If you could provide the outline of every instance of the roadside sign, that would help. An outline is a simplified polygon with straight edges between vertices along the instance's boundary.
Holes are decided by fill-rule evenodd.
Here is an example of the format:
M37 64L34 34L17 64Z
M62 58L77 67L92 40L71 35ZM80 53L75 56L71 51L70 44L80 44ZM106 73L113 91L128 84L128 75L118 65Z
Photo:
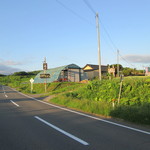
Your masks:
M40 74L40 78L50 78L50 74Z
M33 77L32 79L31 77L30 82L33 83L34 81Z
M33 90L33 85L34 79L32 78L30 79L31 87L31 94Z

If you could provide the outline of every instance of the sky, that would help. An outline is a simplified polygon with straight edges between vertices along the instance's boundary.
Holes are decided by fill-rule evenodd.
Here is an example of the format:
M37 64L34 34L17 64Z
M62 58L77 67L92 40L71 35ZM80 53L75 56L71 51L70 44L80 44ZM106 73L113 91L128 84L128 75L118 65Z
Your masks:
M98 45L95 13L99 13L100 41L101 64L104 65L117 63L117 50L119 50L119 63L126 67L141 69L145 67L150 67L150 0L0 0L0 74L10 74L21 71L30 71L41 70L43 69L42 65L45 57L48 64L48 68L53 68L74 63L82 68L87 64L98 64Z

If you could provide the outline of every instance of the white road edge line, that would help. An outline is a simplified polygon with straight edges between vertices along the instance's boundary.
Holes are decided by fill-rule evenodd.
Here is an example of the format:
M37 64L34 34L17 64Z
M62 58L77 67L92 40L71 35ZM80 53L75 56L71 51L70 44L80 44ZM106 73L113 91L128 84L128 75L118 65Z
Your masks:
M4 87L3 85L2 88L5 93Z
M4 92L4 93L6 97L6 93L4 89L4 86L2 86L2 88Z
M59 128L52 124L37 116L34 116L34 118L35 118L49 126L56 130L69 137L80 143L84 145L88 145L90 144L86 142L71 134Z
M4 86L2 86L6 99L8 96L7 97L6 92L4 88Z
M20 106L16 103L14 101L10 100L12 103L18 107Z
M54 106L52 107L58 108L62 110L63 110L77 114L79 114L79 115L94 119L94 120L98 120L109 124L113 124L113 125L125 128L131 130L142 133L150 135L150 132L142 130L135 128L120 124L110 121L102 119L92 116L82 113L72 110L58 106L54 105L50 103L45 102L29 96L22 93L17 91L19 93L20 93L20 94L32 99L41 103L43 103L47 105ZM12 90L14 90L13 88Z

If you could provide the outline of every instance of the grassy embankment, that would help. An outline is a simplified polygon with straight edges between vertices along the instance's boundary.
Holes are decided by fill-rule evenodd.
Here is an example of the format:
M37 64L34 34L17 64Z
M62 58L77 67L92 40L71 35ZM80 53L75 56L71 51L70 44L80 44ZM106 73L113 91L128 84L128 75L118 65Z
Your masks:
M129 121L142 124L146 124L150 125L150 77L134 77L130 78L124 78L121 94L120 102L118 105L118 97L120 86L120 80L118 79L98 81L98 80L91 81L87 84L79 83L55 83L47 84L47 95L55 95L54 99L50 99L50 102L55 103L80 110L91 113L120 118ZM13 79L5 79L1 76L0 81L4 84L4 82L8 85L16 88L17 86L19 91L26 93L30 93L30 87L29 78L11 77ZM37 94L42 93L44 94L44 84L35 84L34 87L33 93ZM113 101L115 103L115 107L113 109L112 105ZM2 79L6 81L2 82Z

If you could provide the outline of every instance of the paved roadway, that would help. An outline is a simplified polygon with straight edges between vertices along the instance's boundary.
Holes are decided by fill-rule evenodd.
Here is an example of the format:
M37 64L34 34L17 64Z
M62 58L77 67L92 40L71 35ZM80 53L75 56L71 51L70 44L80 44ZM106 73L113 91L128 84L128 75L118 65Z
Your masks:
M150 150L150 129L139 129L139 128L127 125L119 124L110 120L105 120L70 110L46 103L36 99L33 99L10 88L6 86L0 86L0 150Z

